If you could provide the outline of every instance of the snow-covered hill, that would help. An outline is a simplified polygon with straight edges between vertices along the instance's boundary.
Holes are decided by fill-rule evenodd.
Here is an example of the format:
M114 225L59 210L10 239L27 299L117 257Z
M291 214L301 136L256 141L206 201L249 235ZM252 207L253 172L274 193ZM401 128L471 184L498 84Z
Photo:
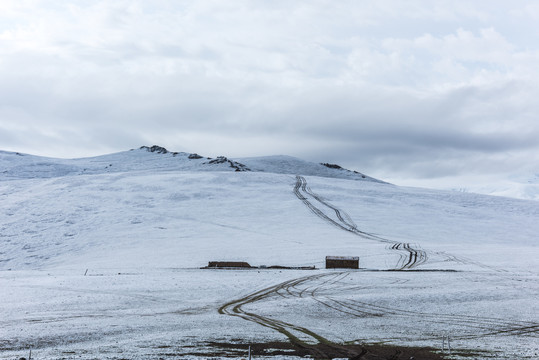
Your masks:
M204 157L195 153L171 152L160 146L155 145L150 147L146 146L128 151L88 158L72 159L63 159L49 158L25 154L0 151L0 180L60 177L70 175L80 175L142 171L255 171L285 174L296 174L369 181L380 181L355 171L351 171L334 164L318 164L287 156L276 156L256 158L249 158L233 160L223 156L215 158Z
M241 158L237 160L248 167L253 171L257 171L280 174L299 174L307 176L314 176L343 179L358 180L372 181L381 183L382 181L365 175L356 171L345 169L336 164L322 163L319 164L305 161L294 157L281 155L282 156L272 156L249 158Z
M454 354L474 350L474 359L490 358L532 359L537 355L539 278L538 265L539 202L456 192L400 187L333 166L317 164L283 156L239 159L210 159L193 154L172 153L158 147L145 147L131 151L85 159L64 160L0 152L0 287L3 296L0 305L0 360L22 357L30 347L39 359L78 358L133 358L214 357L206 350L211 342L257 342L301 339L305 344L328 343L412 345L438 347L443 333L451 335ZM251 265L316 266L319 270L299 272L291 270L215 271L198 269L211 261L248 261ZM361 269L353 271L323 269L326 255L359 256Z

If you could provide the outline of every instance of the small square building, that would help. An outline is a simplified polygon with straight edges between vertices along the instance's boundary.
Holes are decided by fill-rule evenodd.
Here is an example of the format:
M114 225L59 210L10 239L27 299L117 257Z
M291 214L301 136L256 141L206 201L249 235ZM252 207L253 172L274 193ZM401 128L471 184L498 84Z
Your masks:
M326 269L337 268L359 269L359 257L341 256L326 256Z

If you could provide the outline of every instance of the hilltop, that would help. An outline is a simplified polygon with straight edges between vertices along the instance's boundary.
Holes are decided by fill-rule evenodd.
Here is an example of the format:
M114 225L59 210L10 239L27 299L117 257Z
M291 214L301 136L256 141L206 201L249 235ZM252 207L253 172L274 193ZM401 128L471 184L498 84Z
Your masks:
M62 159L43 157L15 152L0 151L0 180L43 178L48 178L72 175L85 175L124 172L143 171L241 171L266 172L284 174L296 174L347 179L382 182L355 171L345 169L335 164L315 163L288 156L275 156L251 158L230 159L224 156L214 158L202 156L195 153L172 152L161 146L153 145L127 151L93 157L74 159Z

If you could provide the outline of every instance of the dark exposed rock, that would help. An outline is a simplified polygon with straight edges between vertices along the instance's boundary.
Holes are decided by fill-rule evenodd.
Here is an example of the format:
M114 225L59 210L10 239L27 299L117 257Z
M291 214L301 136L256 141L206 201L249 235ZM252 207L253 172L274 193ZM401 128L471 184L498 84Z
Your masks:
M219 156L215 159L213 159L208 162L210 164L219 164L227 162L229 160L225 157L223 156Z
M230 160L223 156L219 156L215 159L213 159L208 162L208 164L219 164L226 163L228 162L230 167L235 169L236 172L247 171L252 171L246 166L238 162Z
M189 154L188 157L190 159L199 159L203 158L203 157L195 153L191 153L193 154Z
M352 172L359 175L364 179L367 177L363 174L359 172L354 170L350 170L343 168L340 166L336 164L324 163L319 163L322 165L329 168L334 169L342 170L350 172Z
M143 146L139 149L144 149L148 151L149 152L155 152L161 154L165 154L170 152L166 149L166 148L155 145L154 145L150 147L147 146Z
M236 172L247 171L251 171L248 167L243 164L233 161L229 161L231 160L227 161L230 163L230 167L234 168Z
M343 169L342 167L336 164L324 163L322 163L320 164L329 168L336 169Z

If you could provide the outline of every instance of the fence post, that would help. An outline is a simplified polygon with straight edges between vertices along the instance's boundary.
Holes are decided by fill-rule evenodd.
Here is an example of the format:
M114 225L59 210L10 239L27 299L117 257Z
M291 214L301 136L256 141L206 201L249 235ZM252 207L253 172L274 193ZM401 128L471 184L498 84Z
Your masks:
M445 334L442 334L442 345L441 350L443 354L445 351Z
M442 353L445 353L445 343L447 338L447 346L448 354L451 355L451 351L450 340L449 334L445 333L443 333L442 336Z
M251 346L249 346L249 350L248 359L251 360Z

